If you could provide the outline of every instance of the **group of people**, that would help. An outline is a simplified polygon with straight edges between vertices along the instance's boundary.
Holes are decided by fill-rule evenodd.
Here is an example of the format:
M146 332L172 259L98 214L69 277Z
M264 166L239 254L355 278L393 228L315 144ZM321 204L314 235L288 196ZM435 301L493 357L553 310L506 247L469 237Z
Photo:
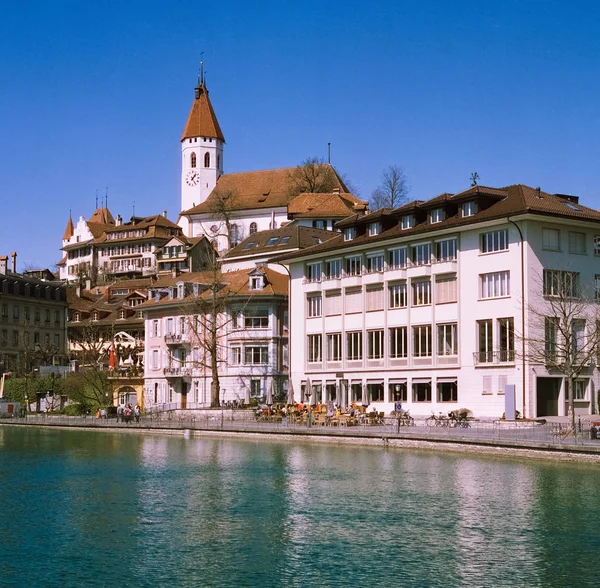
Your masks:
M128 423L135 419L135 422L139 423L141 410L139 404L137 404L133 408L131 404L123 405L125 404L120 404L117 408L117 422L121 421L122 422Z

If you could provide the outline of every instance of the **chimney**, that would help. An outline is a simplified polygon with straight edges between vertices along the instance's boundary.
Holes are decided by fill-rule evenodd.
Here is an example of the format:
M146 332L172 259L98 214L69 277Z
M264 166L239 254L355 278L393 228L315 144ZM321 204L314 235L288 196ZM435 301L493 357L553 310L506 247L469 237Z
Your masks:
M16 252L12 252L11 254L12 262L12 269L13 273L17 273L17 263L16 265L17 254Z
M91 290L91 281L90 279L86 279L85 286L86 290Z
M167 210L163 210L163 213L162 214L164 218L167 218Z
M178 276L179 274L178 268L175 264L172 268L172 277L174 278Z
M117 215L116 220L116 226L121 226L122 224L122 219L121 215Z
M7 272L8 258L8 256L0 256L0 274L6 274Z

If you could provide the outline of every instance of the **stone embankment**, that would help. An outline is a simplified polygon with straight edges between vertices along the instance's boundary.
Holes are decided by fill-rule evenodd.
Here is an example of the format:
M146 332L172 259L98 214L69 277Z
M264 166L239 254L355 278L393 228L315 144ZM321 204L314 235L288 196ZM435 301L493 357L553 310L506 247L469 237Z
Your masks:
M279 419L272 421L256 421L252 412L245 410L227 410L176 411L154 415L143 415L139 422L126 423L89 417L72 417L30 414L25 418L1 419L1 425L96 429L101 431L174 434L186 437L222 436L297 442L322 442L327 443L373 445L389 448L447 451L558 460L600 462L600 441L590 437L590 422L578 422L574 432L562 418L553 422L533 421L529 422L471 421L468 427L426 426L424 419L417 419L415 426L399 426L393 418L377 425L339 426L312 426Z

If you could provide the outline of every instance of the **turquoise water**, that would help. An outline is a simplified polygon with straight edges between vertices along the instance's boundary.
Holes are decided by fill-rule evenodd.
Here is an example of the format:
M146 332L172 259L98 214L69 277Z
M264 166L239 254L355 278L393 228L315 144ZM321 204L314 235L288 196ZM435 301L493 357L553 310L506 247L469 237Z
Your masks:
M167 436L0 427L0 586L299 586L580 586L600 584L600 477L596 466L401 451L379 447L354 447L221 439L185 439Z

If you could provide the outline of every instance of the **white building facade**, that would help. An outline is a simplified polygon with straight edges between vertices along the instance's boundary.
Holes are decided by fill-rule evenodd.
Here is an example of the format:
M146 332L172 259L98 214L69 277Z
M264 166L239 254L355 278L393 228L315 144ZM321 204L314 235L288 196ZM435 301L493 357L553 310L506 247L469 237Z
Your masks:
M391 411L398 400L416 416L467 408L477 417L499 418L506 411L506 394L513 394L517 410L525 417L568 414L566 383L562 374L532 360L528 342L533 332L545 329L531 309L542 309L554 295L551 278L559 272L570 272L594 300L600 276L600 213L579 205L576 198L542 193L522 185L500 190L476 187L456 195L444 195L426 202L417 201L390 212L373 213L358 220L338 222L345 235L308 251L287 256L291 279L291 379L298 398L312 402L332 400L344 405L353 402L375 404L380 410ZM593 360L580 372L575 387L575 411L582 413L598 411L598 371ZM595 326L588 316L582 327L582 337L592 337Z

